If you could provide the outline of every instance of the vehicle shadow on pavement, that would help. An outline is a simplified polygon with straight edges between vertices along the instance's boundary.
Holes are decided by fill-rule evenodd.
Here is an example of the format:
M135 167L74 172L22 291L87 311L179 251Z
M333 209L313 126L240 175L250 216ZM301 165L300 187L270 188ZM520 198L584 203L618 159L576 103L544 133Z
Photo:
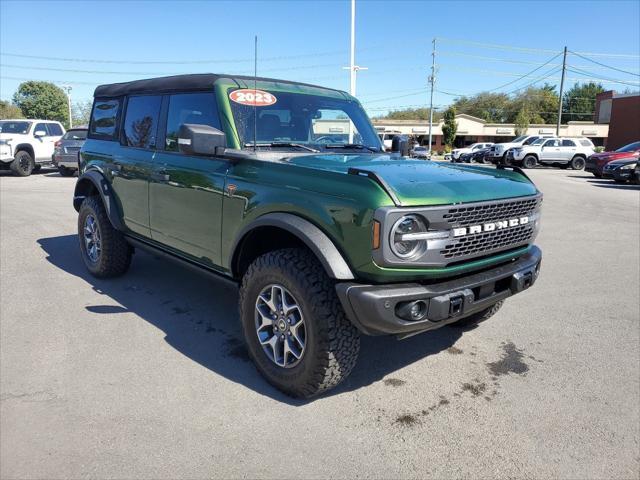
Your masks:
M38 243L47 255L47 260L56 267L87 282L94 291L106 297L103 305L89 305L84 308L99 321L109 321L110 316L130 312L165 332L165 341L182 354L215 373L264 395L297 407L322 398L355 390L378 381L399 369L450 347L462 336L464 330L460 328L446 328L400 341L392 337L371 337L363 336L359 361L348 379L336 389L319 398L305 401L289 398L268 384L259 374L251 362L243 342L237 306L238 295L236 286L209 277L144 252L136 252L129 272L122 277L114 279L96 279L88 273L80 256L76 234L38 239Z
M629 183L617 183L610 179L601 179L593 178L582 176L573 175L568 178L578 178L586 180L586 182L597 187L604 188L618 189L625 190L640 190L640 185Z

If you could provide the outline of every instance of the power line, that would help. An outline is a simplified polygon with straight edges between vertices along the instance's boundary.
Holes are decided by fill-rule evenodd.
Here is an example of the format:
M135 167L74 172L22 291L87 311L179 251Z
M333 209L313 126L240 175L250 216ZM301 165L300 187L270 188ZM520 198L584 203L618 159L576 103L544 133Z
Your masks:
M603 53L581 52L571 52L577 54L594 57L600 57L613 58L622 59L635 60L640 59L640 55L630 54L617 54Z
M608 65L602 63L589 58L581 54L571 51L570 52L570 53L593 63L613 70L631 75L640 77L640 74L621 69Z
M581 74L593 79L598 80L605 82L616 83L637 87L640 87L640 82L634 82L624 81L616 79L612 79L607 77L597 77L585 71L578 68L579 67L568 66L567 69L575 73Z
M545 54L554 53L558 50L537 49L520 47L516 47L509 45L494 44L477 42L465 40L448 38L438 37L438 41L439 40L451 43L460 43L470 45L474 45L480 47L491 49L506 50L517 51L527 53L534 53Z
M514 80L495 88L487 91L492 92L503 88L507 86L515 83L529 76L542 68L550 63L561 55L561 53L557 53L545 63L537 67L531 71Z
M552 71L548 72L542 76L539 77L535 79L535 80L528 84L515 89L511 91L507 92L507 95L510 95L515 92L521 90L528 88L532 86L540 81L547 79L553 75L554 75L560 71L560 69L553 68Z

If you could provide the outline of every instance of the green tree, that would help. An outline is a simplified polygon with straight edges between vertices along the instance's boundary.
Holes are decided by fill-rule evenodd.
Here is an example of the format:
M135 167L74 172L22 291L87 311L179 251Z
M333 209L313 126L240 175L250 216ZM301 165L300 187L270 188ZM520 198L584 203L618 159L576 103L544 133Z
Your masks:
M406 109L392 110L388 114L375 118L380 119L407 120L429 120L429 108L408 108ZM441 113L434 110L434 114L433 117L435 123L442 117Z
M6 101L0 100L0 119L8 119L25 118L21 111L18 107Z
M525 90L520 92L513 98L507 121L514 124L517 116L524 108L528 111L530 123L554 124L557 120L557 115L559 104L559 98L554 85L546 84L541 87L530 87Z
M507 94L503 93L496 93L482 92L472 96L464 96L456 99L454 105L458 113L468 114L492 123L501 123L506 121L511 101Z
M456 110L455 106L450 106L444 113L444 122L442 128L444 142L446 147L450 149L453 145L455 140L457 129L457 124L455 120Z
M515 126L514 131L516 136L525 135L530 124L530 114L527 108L523 107L518 113L516 117L514 122Z
M68 108L67 97L63 90L51 83L39 81L30 81L21 83L13 97L14 104L18 106L24 115L28 118L52 120L57 120L68 126Z
M72 103L72 110L73 126L88 126L90 118L92 107L92 101L88 100L84 101L80 101Z
M563 98L563 105L562 109L563 115L562 119L563 123L570 121L592 121L594 117L596 98L597 94L604 92L605 90L601 84L592 82L582 84L576 83L571 89L564 93Z

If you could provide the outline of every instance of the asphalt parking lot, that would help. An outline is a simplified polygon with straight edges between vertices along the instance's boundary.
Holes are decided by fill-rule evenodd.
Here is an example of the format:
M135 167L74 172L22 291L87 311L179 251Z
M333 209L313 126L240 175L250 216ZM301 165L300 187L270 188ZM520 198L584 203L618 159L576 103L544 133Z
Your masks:
M496 317L472 330L448 327L399 342L392 338L364 338L359 363L348 381L327 395L307 402L292 400L269 386L257 373L242 347L234 288L143 253L136 253L130 272L119 280L101 281L87 275L77 249L76 214L71 205L74 180L48 171L26 178L0 176L0 476L4 478L345 478L426 478L491 477L638 478L640 474L640 337L638 294L640 286L640 186L622 186L571 170L539 169L529 173L545 195L542 230L538 243L545 253L541 276L534 288L510 300Z

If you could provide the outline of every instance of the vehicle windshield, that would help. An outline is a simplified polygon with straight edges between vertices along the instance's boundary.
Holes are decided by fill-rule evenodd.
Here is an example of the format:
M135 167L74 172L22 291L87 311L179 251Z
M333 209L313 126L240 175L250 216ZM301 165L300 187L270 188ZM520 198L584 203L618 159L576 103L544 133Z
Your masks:
M31 122L19 121L0 121L0 133L27 134L30 128Z
M518 143L523 141L528 137L526 136L520 136L511 141L513 142L511 143Z
M62 138L62 140L86 140L87 136L87 130L83 129L79 129L77 130L70 130L66 132Z
M622 147L616 150L616 152L630 152L635 151L640 149L640 142L635 142L630 144L629 144Z
M254 142L254 124L256 128L255 141L258 147L312 149L320 151L338 148L381 151L381 143L365 112L357 102L329 97L285 92L272 93L276 100L274 104L261 106L245 105L232 100L230 104L240 142L243 148L252 146Z

